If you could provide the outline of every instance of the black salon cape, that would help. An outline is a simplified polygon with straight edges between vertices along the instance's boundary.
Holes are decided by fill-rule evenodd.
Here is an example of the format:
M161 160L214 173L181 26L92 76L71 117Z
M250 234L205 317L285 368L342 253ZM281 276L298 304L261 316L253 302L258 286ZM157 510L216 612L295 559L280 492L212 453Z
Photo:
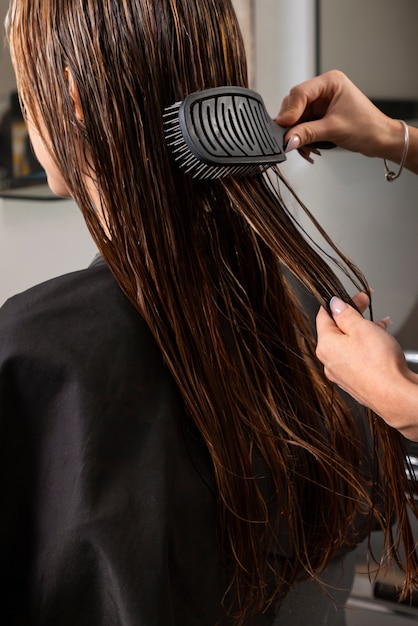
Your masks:
M1 448L0 585L0 617L6 626L215 626L222 615L221 600L228 581L216 534L216 504L205 450L189 431L183 403L146 324L123 295L103 261L88 268L45 283L9 300L0 310L0 444ZM276 621L281 626L343 624L342 608L312 583L304 583L290 595ZM350 587L353 567L342 560L331 566L330 581L336 586ZM252 626L271 625L273 616L261 616L248 622ZM219 624L232 624L227 618Z

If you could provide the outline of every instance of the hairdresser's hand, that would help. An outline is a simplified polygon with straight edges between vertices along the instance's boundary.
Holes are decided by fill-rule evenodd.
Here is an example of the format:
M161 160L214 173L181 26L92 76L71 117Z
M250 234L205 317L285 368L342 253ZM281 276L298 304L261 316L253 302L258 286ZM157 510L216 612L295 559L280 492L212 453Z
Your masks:
M354 308L334 297L331 302L332 318L322 307L317 317L317 329L318 335L317 356L324 365L324 372L329 379L337 384L362 404L371 408L392 426L398 429L408 438L418 440L418 377L408 369L402 349L394 338L386 330L389 322L388 318L375 323L365 319ZM355 297L355 302L362 312L367 306L369 298L362 292Z
M398 120L394 120L384 115L341 71L333 70L295 86L285 98L276 121L279 125L292 127L287 133L286 138L288 142L287 151L298 148L301 153L306 155L307 148L300 150L305 145L313 142L330 141L348 150L361 153L370 157L380 157L399 162L403 153L404 133L402 126Z

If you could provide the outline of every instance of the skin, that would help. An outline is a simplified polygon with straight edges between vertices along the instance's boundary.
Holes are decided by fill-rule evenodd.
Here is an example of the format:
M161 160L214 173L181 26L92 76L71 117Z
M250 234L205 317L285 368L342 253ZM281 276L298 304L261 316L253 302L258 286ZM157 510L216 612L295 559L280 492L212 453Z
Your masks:
M54 162L48 149L47 144L43 136L46 136L46 131L42 136L32 122L29 115L27 122L27 126L30 139L34 152L39 162L46 172L48 185L54 194L60 197L66 198L70 197L70 194L59 170Z
M418 441L418 375L409 370L401 347L387 331L388 319L375 323L363 318L361 314L340 299L332 298L330 305L332 317L322 308L317 317L317 356L323 364L326 376L364 405L370 407L390 425L398 430L407 438ZM293 127L287 132L288 150L298 149L302 155L309 158L310 151L303 145L316 141L331 141L348 150L361 153L366 156L384 158L399 163L403 152L404 136L401 124L383 114L368 99L344 74L338 71L332 71L295 86L284 100L276 120L280 125ZM418 130L409 126L410 143L405 167L418 174ZM355 296L355 302L362 313L368 306L368 297L363 293Z

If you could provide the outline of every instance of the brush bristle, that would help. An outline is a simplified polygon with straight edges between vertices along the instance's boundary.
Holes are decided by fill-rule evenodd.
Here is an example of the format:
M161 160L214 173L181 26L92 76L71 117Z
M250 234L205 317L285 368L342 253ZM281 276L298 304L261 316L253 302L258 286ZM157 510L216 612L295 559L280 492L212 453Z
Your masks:
M166 108L163 114L163 123L165 136L167 144L171 151L176 162L179 167L194 178L202 180L211 180L233 176L250 176L265 171L268 167L256 164L227 166L223 165L212 165L204 162L193 154L186 142L181 127L179 113L182 101L173 104Z

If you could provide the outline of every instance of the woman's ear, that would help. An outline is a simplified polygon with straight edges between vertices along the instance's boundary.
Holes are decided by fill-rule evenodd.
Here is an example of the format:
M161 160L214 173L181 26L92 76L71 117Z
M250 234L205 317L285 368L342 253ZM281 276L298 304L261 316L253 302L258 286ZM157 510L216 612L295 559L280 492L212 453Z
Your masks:
M70 68L66 67L64 71L65 73L65 77L68 87L69 94L73 105L74 112L78 121L83 122L84 118L83 111L81 105L78 88Z

